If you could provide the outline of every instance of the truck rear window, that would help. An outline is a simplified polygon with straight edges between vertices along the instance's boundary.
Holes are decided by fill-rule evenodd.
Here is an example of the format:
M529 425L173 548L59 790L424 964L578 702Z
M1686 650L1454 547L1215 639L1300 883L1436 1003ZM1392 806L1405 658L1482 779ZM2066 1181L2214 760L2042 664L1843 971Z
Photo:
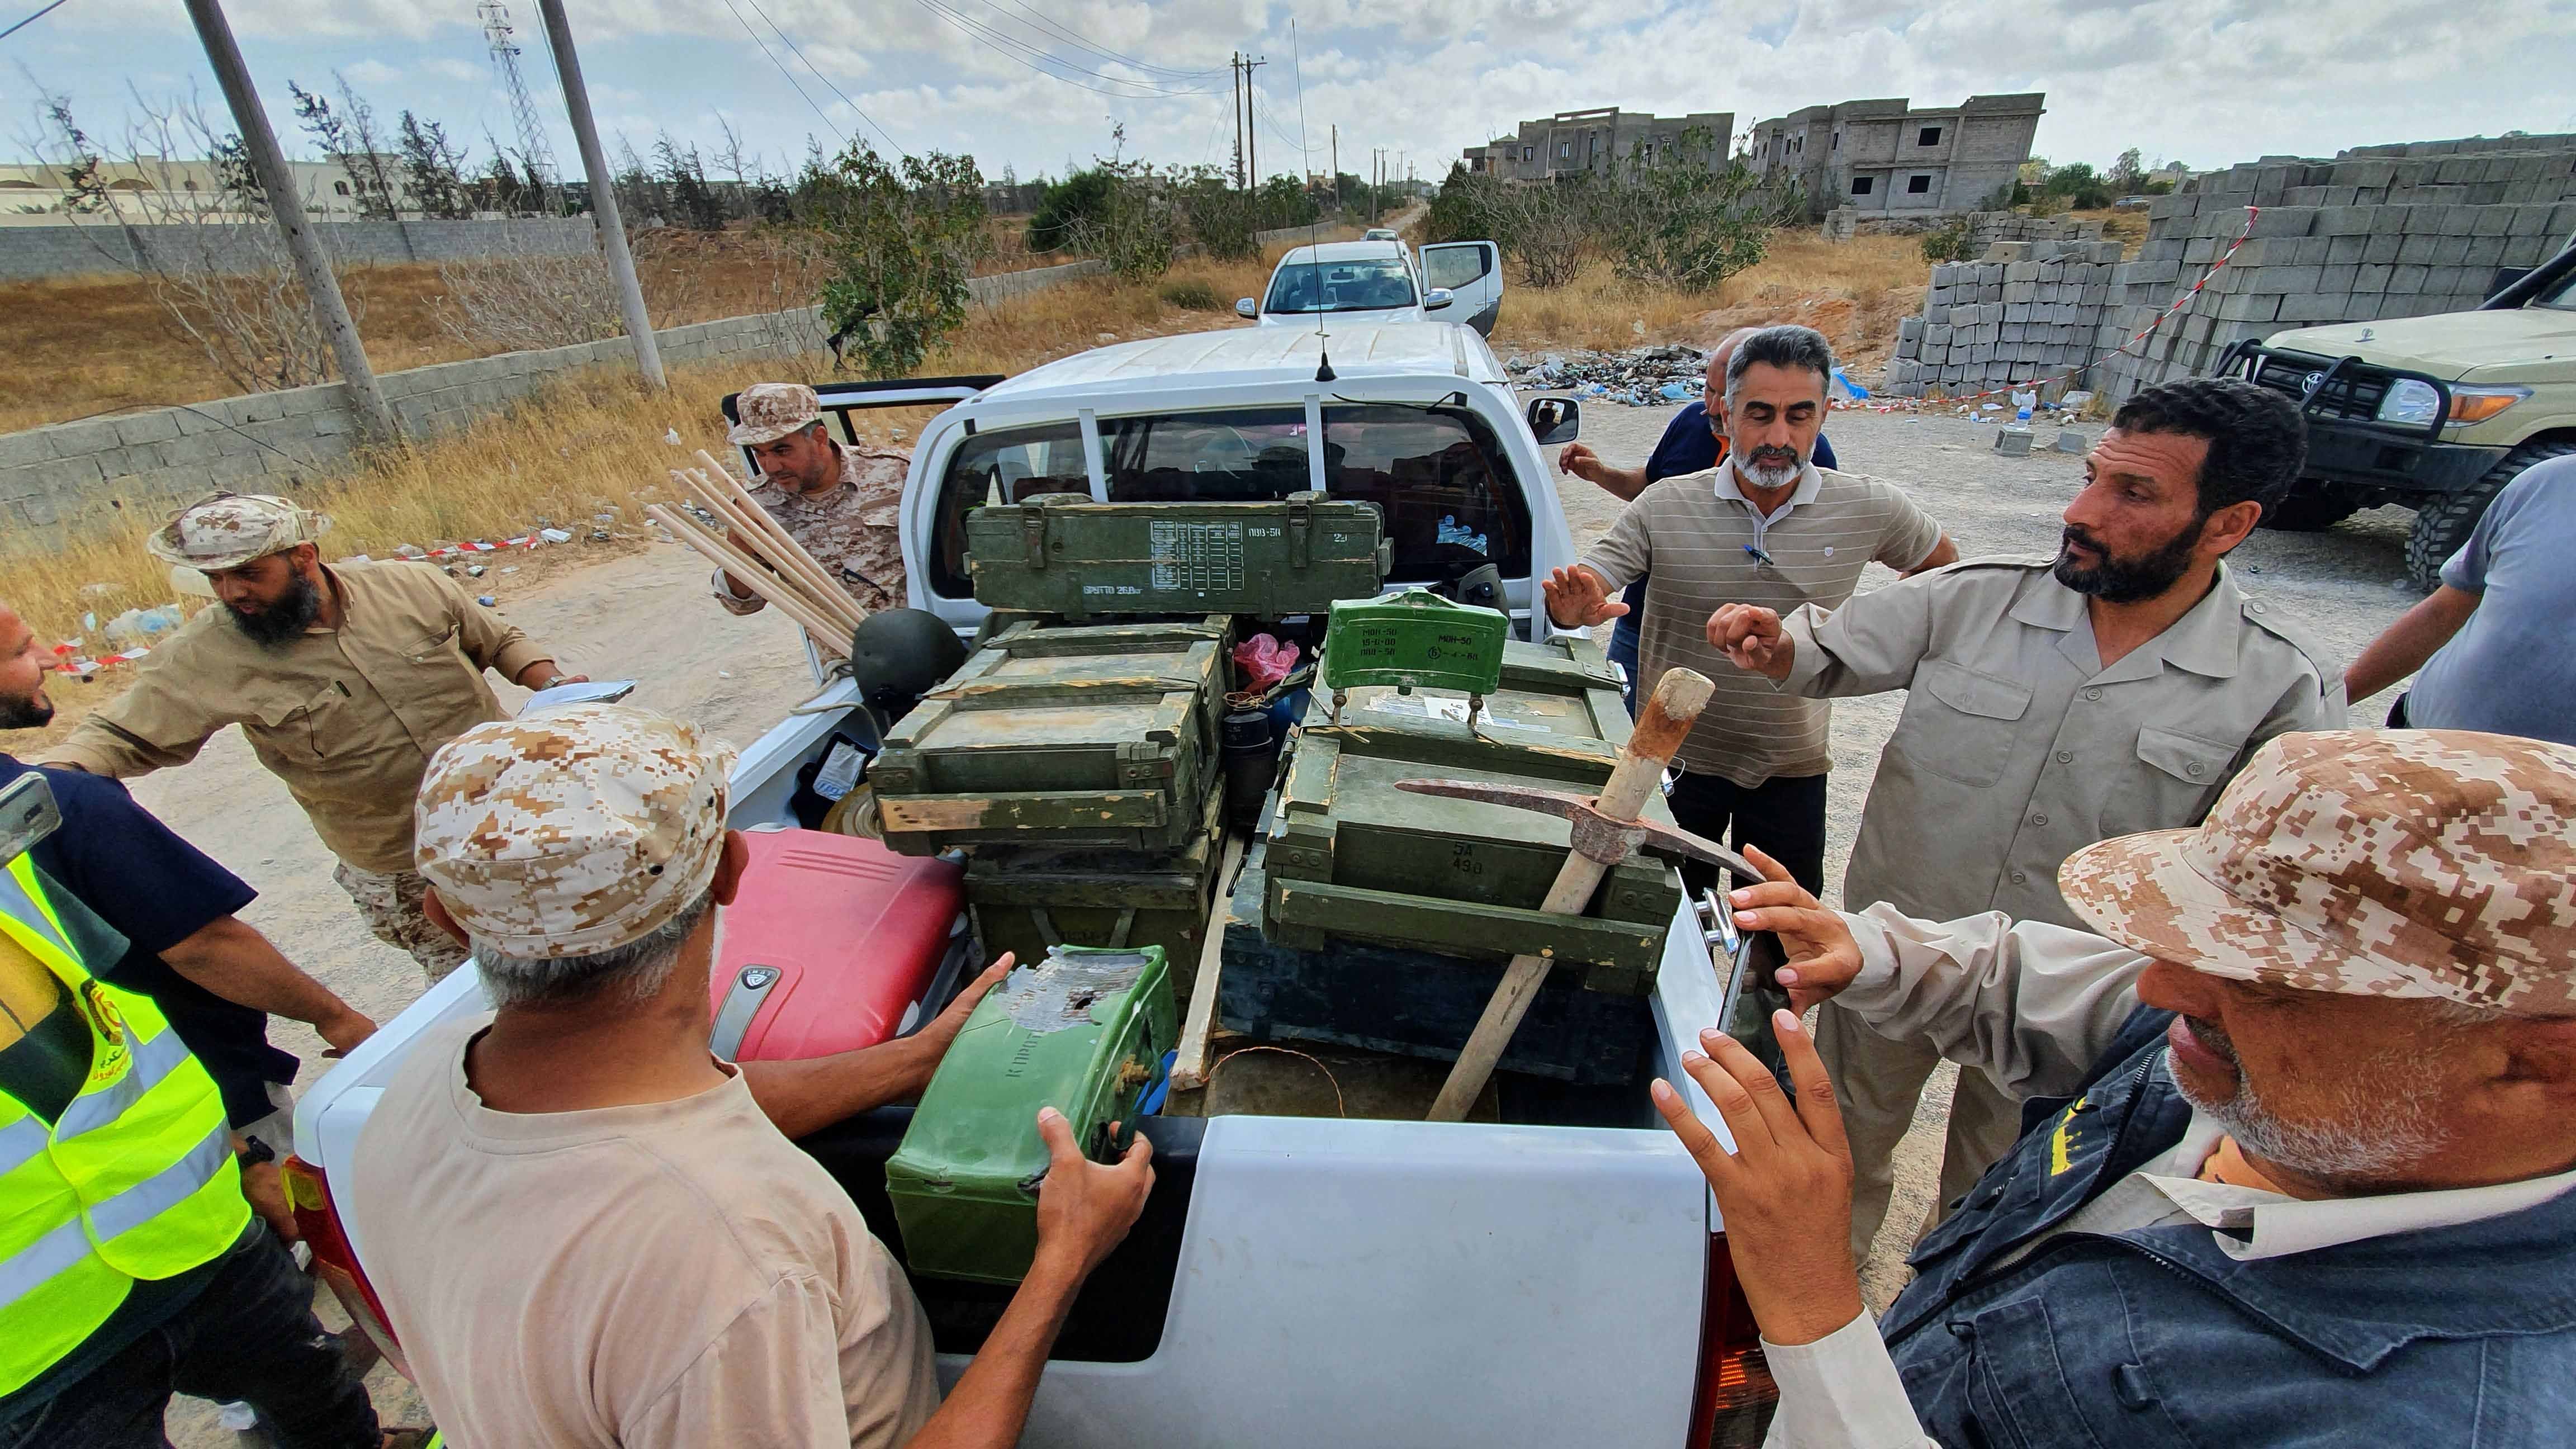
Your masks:
M1326 494L1378 504L1393 542L1394 583L1446 582L1487 561L1509 579L1528 574L1531 521L1499 440L1485 420L1464 409L1338 403L1323 409ZM1109 500L1116 502L1269 501L1311 487L1304 409L1269 408L1145 415L1099 420ZM973 507L1021 501L1041 493L1090 493L1078 423L1069 422L981 431L950 454L939 497L931 584L942 598L970 597L965 561L964 515Z
M1410 269L1404 260L1390 258L1337 262L1285 263L1274 277L1262 310L1270 314L1362 311L1411 307L1416 301Z

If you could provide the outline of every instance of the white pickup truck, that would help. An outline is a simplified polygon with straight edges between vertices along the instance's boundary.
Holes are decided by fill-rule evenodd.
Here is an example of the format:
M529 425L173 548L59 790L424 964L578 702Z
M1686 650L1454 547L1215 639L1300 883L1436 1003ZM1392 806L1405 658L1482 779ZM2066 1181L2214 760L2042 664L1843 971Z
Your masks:
M1702 924L1685 905L1672 925L1651 1007L1654 1038L1633 1084L1574 1093L1502 1091L1497 1120L1444 1123L1242 1114L1148 1119L1159 1179L1143 1220L1084 1291L1039 1386L1026 1443L1053 1446L1698 1446L1757 1442L1773 1396L1704 1181L1649 1105L1647 1076L1673 1079L1722 1133L1716 1113L1675 1065L1698 1029L1720 1020L1721 986ZM1421 323L1333 333L1329 373L1313 331L1259 328L1158 339L1088 351L1007 380L825 386L827 409L952 400L920 436L901 509L912 604L969 630L979 617L962 569L965 510L1037 492L1085 491L1106 499L1270 497L1311 488L1378 501L1393 533L1396 582L1438 582L1455 571L1437 521L1483 536L1520 631L1548 630L1532 581L1575 556L1540 445L1576 426L1570 404L1538 399L1535 433L1490 349L1464 326ZM362 1126L399 1061L431 1024L486 1006L471 966L434 987L315 1085L298 1105L298 1193L325 1260L366 1259L328 1208L329 1182L346 1181ZM853 684L841 680L741 753L731 823L745 830L788 823L796 776L838 730L864 730ZM852 1119L804 1141L886 1234L883 1163L901 1139L909 1109L889 1108ZM1000 1301L987 1285L916 1278L952 1383ZM362 1322L375 1318L362 1287L334 1276Z
M1498 318L1503 289L1498 246L1489 240L1427 244L1414 255L1390 232L1382 238L1374 233L1362 240L1292 247L1275 268L1262 300L1238 299L1237 314L1265 326L1354 328L1406 321L1439 320L1465 324L1481 336L1489 336Z

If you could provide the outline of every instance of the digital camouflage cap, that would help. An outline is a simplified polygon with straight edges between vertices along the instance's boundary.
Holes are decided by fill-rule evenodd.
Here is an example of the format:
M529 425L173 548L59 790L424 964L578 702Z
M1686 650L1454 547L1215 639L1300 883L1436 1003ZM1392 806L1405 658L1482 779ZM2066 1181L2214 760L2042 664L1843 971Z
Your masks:
M749 385L735 396L736 423L728 430L728 440L735 445L750 446L770 442L816 424L821 418L821 405L815 389L802 384L767 382Z
M2124 836L2071 855L2058 873L2064 899L2106 936L2145 954L2215 976L2325 992L2448 1000L2531 1015L2576 1013L2576 748L2518 737L2462 731L2348 730L2283 735L2260 749L2198 828Z
M453 919L475 938L515 957L550 958L593 954L633 942L660 926L707 891L722 856L733 749L686 722L624 704L585 704L475 726L439 749L428 765L415 810L415 863Z
M218 492L186 507L144 541L148 552L163 562L210 573L230 569L301 544L318 540L330 527L330 518L279 496Z

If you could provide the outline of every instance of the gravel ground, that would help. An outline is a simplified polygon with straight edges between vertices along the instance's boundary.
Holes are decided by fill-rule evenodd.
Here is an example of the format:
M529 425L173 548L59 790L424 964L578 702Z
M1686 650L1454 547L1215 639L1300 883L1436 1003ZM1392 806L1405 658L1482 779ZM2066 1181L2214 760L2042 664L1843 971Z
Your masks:
M2080 455L2047 452L2055 431L2043 423L2028 458L2003 458L1992 451L1997 427L1954 417L1848 411L1831 414L1826 429L1845 468L1898 483L1940 521L1967 556L2055 553L2061 510L2081 485ZM2336 672L2418 596L2404 583L2402 553L2412 513L2391 507L2363 513L2323 534L2257 533L2235 553L2240 588L2279 603ZM1903 1258L1911 1242L1896 1226L1921 1223L1937 1191L1942 1134L1955 1069L1946 1065L1937 1072L1898 1154L1896 1190L1884 1232L1864 1271L1864 1288L1875 1307L1884 1308L1906 1280ZM1829 795L1827 882L1838 890L1879 755L1902 709L1901 694L1836 701L1832 737L1835 765ZM1593 404L1584 408L1582 440L1613 465L1634 466L1645 460L1675 409ZM1559 474L1556 479L1579 548L1602 535L1617 517L1619 501L1587 483ZM1895 574L1873 567L1860 584L1863 592L1893 582ZM2394 691L2354 717L2377 723Z
M509 601L508 616L577 672L643 681L636 701L695 719L739 745L748 744L809 692L809 676L794 628L772 611L737 620L704 598L705 565L680 547L659 546L543 582ZM244 917L360 1009L386 1020L419 993L423 978L409 958L371 939L329 877L332 862L281 785L256 764L238 733L226 732L190 766L135 781L135 796L175 829L209 850L262 893ZM1993 427L1956 418L1835 413L1826 429L1850 467L1905 484L1970 554L2053 552L2058 513L2081 479L2077 457L2042 451L2022 460L1992 454ZM2257 534L2240 552L2245 586L2281 602L2339 667L2414 599L2400 581L2407 513L2392 509L2362 514L2324 535ZM1902 704L1895 696L1839 702L1834 715L1835 776L1829 818L1829 881L1839 880L1877 757ZM1944 1069L1900 1155L1899 1197L1889 1221L1918 1222L1931 1197L1948 1084ZM1583 439L1610 462L1633 465L1646 456L1673 411L1597 404L1585 410ZM1617 502L1591 485L1558 477L1578 545L1598 537L1616 517ZM210 1405L182 1399L170 1415L170 1437L183 1449L229 1449L232 1437L215 1426ZM369 1379L389 1423L425 1422L417 1397L388 1369ZM1901 1251L1890 1237L1865 1274L1873 1301L1883 1304L1901 1284ZM279 1022L272 1036L305 1059L304 1085L320 1074L319 1043L305 1027ZM1873 569L1863 588L1881 586L1894 575ZM505 706L524 694L501 685Z

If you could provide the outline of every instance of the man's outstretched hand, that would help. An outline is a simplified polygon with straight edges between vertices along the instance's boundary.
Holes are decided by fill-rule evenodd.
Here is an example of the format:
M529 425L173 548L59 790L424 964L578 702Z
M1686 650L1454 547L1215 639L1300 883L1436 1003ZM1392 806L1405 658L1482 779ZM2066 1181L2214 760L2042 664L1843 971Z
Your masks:
M1801 1015L1837 994L1855 978L1862 964L1857 942L1840 914L1826 909L1792 877L1787 868L1749 843L1743 853L1766 874L1764 883L1733 890L1728 898L1739 930L1772 932L1781 944L1787 962L1773 974L1775 981L1789 996L1793 1010Z
M1786 636L1778 613L1756 605L1726 604L1714 611L1706 624L1706 640L1739 668L1776 680L1785 679L1790 672L1795 643Z
M1703 1171L1722 1212L1729 1254L1763 1337L1781 1346L1812 1343L1850 1324L1865 1311L1849 1244L1853 1169L1831 1083L1815 1047L1793 1012L1775 1011L1772 1025L1797 1092L1794 1105L1768 1070L1743 1046L1714 1028L1700 1033L1707 1055L1686 1051L1681 1064L1715 1103L1736 1142L1730 1154L1671 1083L1658 1078L1651 1089L1657 1109Z
M1559 627L1568 628L1597 625L1627 614L1629 610L1626 604L1611 598L1606 581L1588 567L1578 565L1554 569L1542 585L1548 615Z

